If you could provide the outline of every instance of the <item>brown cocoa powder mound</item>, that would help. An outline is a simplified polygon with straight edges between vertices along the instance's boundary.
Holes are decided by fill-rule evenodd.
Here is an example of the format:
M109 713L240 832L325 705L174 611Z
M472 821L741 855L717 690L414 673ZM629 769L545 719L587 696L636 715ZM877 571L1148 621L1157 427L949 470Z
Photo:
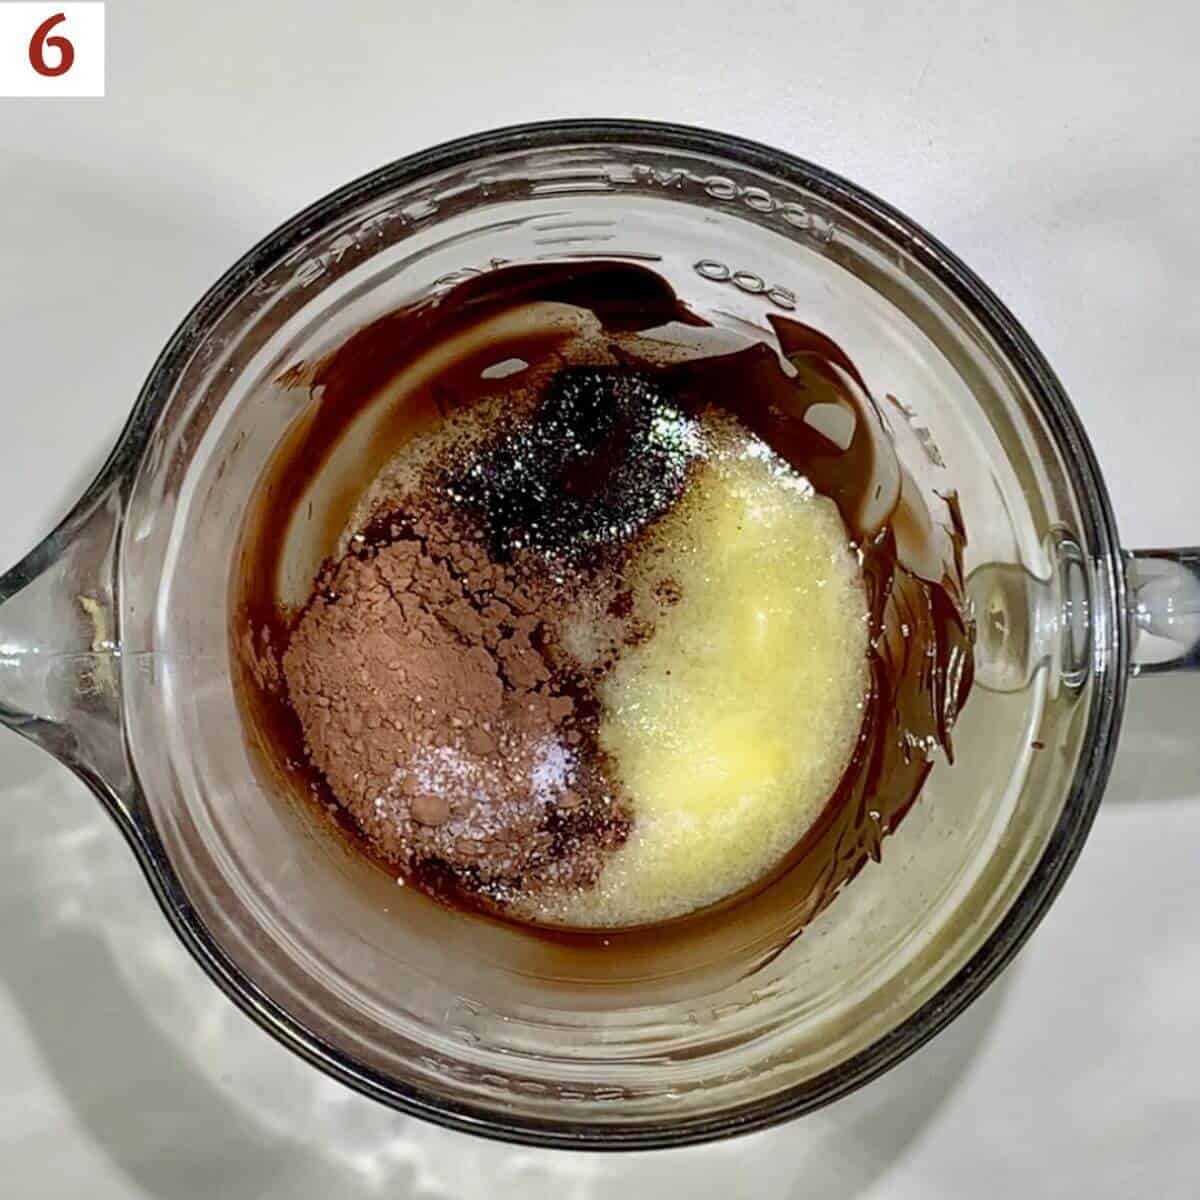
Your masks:
M452 878L456 886L495 901L546 886L586 886L598 876L605 854L626 840L629 814L606 781L594 749L594 715L577 701L585 694L565 677L558 633L562 618L578 601L578 588L554 580L545 567L493 563L476 527L427 496L409 499L402 509L372 523L341 561L324 571L281 660L288 698L304 729L307 753L379 857L421 880ZM605 590L594 578L588 582L590 604Z

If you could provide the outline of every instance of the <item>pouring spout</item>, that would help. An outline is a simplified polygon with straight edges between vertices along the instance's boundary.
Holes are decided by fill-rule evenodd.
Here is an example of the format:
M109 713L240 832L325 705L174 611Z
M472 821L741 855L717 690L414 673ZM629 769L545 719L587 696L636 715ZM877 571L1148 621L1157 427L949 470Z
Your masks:
M0 577L0 722L34 741L77 772L109 801L117 801L129 774L121 738L120 636L116 600L116 558L121 508L118 484L114 481L108 488L93 488L61 525L11 570Z

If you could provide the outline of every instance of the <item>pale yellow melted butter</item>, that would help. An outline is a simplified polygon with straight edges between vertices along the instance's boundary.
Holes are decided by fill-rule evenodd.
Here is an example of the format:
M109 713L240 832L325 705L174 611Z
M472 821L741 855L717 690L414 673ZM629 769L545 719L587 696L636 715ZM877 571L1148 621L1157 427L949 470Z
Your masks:
M623 926L677 917L735 894L770 872L802 838L833 794L857 740L866 683L867 617L859 567L836 507L750 435L722 428L681 505L658 525L630 570L638 609L655 614L653 637L624 654L601 685L601 740L634 812L630 840L608 861L596 886L570 895L542 897L530 917L579 926ZM664 607L657 599L665 581L679 592L678 602Z

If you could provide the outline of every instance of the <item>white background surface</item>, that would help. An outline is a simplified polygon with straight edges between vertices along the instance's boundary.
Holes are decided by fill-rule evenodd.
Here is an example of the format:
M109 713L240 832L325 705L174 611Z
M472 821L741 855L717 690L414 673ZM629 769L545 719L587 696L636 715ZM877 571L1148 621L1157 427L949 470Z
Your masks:
M1011 305L1057 368L1092 434L1129 544L1200 540L1200 303L1200 87L1195 68L1200 9L1185 1L1141 7L1110 0L1005 3L898 0L875 4L614 0L603 3L221 3L109 0L107 98L0 102L0 508L0 560L12 562L49 528L100 462L157 350L194 299L243 250L303 204L382 161L484 126L552 116L645 116L709 125L770 142L843 172L908 211L957 250ZM1115 778L1082 861L1036 936L997 986L935 1042L877 1084L811 1118L762 1135L699 1150L618 1158L540 1153L479 1143L386 1113L291 1060L214 991L168 934L117 835L78 782L13 735L0 735L0 1185L4 1197L486 1198L641 1199L675 1188L693 1200L737 1198L1195 1197L1200 1176L1200 747L1195 745L1200 679L1135 685Z

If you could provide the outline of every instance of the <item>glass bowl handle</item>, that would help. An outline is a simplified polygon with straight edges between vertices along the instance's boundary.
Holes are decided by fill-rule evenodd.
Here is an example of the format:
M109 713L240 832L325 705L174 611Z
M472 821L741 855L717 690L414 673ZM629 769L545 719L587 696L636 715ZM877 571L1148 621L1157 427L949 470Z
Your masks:
M1142 550L1126 554L1126 566L1130 612L1135 636L1132 659L1134 676L1140 676L1182 669L1200 670L1200 547L1178 549Z

